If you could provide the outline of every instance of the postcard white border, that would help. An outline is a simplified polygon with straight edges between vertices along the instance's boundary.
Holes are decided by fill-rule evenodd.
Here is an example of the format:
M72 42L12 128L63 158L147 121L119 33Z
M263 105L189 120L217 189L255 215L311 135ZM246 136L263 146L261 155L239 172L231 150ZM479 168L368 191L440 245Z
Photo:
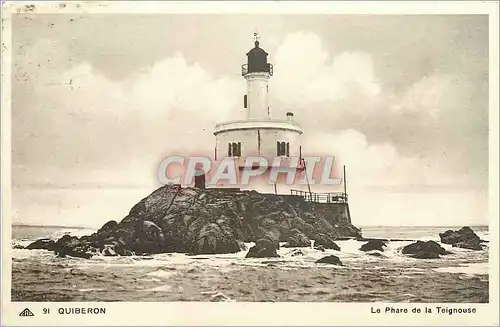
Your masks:
M478 313L465 315L411 314L375 315L369 312L371 307L383 308L391 305L400 308L416 308L434 307L440 304L375 303L245 303L154 302L84 303L72 302L42 303L11 302L11 218L11 105L10 100L11 84L11 17L17 13L23 13L29 2L10 2L2 4L2 49L1 172L2 270L2 306L1 321L3 325L160 325L381 325L499 325L498 269L499 195L498 189L499 173L499 143L498 58L498 3L469 1L431 1L399 2L395 1L295 2L217 2L213 1L193 2L96 2L61 2L33 2L35 8L32 13L115 13L169 13L274 14L453 14L489 14L490 64L489 86L490 112L489 156L490 274L490 304L441 304L450 308L476 307ZM107 315L56 315L44 316L40 314L30 318L21 318L18 313L26 307L39 313L44 308L50 308L52 313L61 307L106 307ZM67 4L64 8L59 3Z

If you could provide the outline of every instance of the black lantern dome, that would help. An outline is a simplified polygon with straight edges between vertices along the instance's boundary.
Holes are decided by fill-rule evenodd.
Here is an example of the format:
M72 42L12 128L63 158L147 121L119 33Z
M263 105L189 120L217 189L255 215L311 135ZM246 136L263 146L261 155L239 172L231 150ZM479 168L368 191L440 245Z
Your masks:
M250 73L256 73L260 72L269 73L272 77L273 73L273 68L272 64L268 63L267 60L268 53L263 49L259 47L259 40L254 41L255 47L250 50L247 54L247 63L242 66L242 75L244 76Z

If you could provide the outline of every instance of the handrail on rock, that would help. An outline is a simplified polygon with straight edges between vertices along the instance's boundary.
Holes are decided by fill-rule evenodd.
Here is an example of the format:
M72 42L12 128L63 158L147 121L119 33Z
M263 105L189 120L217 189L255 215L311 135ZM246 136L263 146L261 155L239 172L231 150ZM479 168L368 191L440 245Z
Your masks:
M311 193L307 191L298 190L290 189L291 195L300 196L304 198L306 202L325 203L348 203L348 197L346 193L342 192L317 193Z

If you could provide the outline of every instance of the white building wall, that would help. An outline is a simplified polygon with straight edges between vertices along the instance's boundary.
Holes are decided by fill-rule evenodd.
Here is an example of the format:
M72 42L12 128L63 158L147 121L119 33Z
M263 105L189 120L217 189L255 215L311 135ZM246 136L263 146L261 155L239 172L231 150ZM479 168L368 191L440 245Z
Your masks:
M270 129L261 131L261 152L266 158L271 159L277 156L277 142L288 142L290 146L290 157L299 156L300 139L299 141L300 134L294 131L278 130L274 130Z
M251 73L244 76L247 81L247 119L270 119L269 113L268 94L268 81L271 76L267 73Z
M228 143L235 142L241 142L241 153L242 157L255 156L264 156L270 160L276 156L277 152L277 141L284 142L289 142L290 146L290 157L299 156L300 138L300 134L296 131L273 129L246 129L242 130L233 130L220 133L216 135L216 147L217 159L219 160L228 155ZM259 144L259 133L260 135L260 147Z

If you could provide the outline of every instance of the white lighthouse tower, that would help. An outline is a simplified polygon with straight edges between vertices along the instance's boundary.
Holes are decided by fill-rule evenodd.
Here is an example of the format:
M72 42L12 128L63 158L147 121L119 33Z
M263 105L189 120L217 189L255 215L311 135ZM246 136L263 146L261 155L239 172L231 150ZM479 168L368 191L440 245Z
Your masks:
M247 54L247 63L242 65L242 75L247 83L247 92L243 98L243 105L246 110L246 116L239 120L222 122L216 125L214 133L216 137L215 159L219 160L225 157L233 157L240 169L245 167L245 157L252 156L258 156L267 158L270 165L276 157L285 158L300 157L300 136L303 132L301 127L294 119L294 113L290 112L280 119L271 118L271 114L268 100L269 90L268 83L273 74L273 65L267 62L268 53L261 48L257 37L253 47Z

